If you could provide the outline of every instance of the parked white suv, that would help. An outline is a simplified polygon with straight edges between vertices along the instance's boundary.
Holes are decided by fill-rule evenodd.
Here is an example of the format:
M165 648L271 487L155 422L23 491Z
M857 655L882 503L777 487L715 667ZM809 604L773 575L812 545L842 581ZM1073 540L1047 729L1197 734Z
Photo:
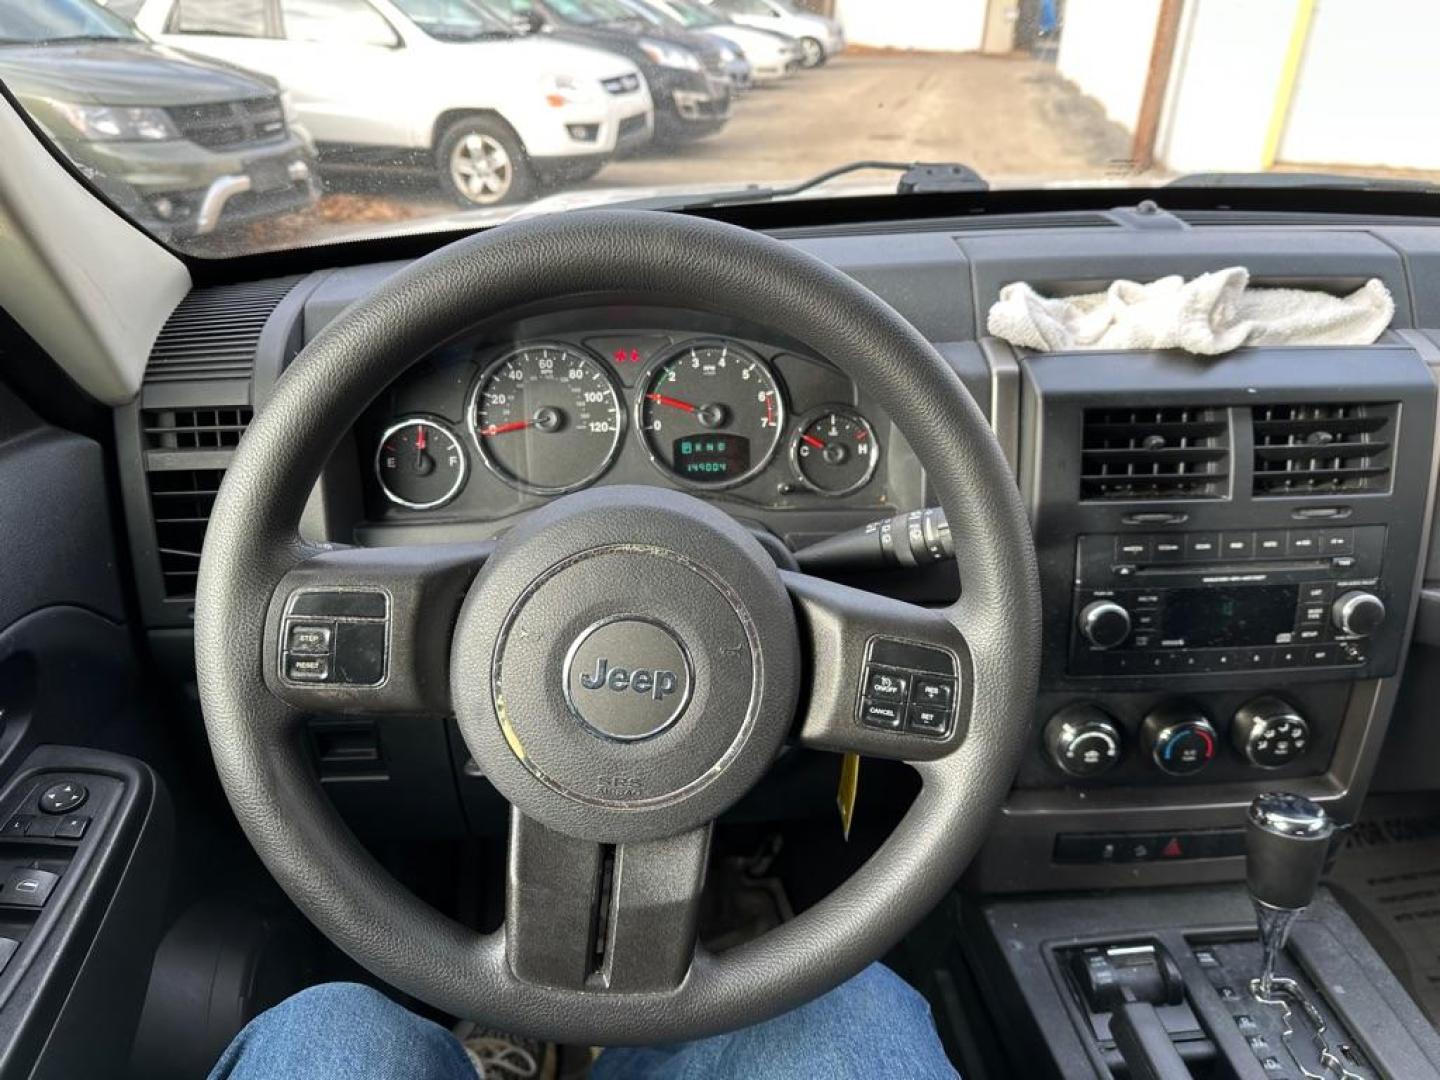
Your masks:
M712 6L738 24L776 31L797 39L801 47L805 67L815 67L844 50L844 33L838 21L796 7L787 0L708 0Z
M653 134L653 110L647 85L632 62L608 52L538 36L518 37L503 21L470 0L146 0L134 18L138 26L163 42L274 76L288 92L296 114L318 144L322 168L352 164L417 166L435 170L444 189L463 205L488 206L528 199L540 185L593 177L617 151L648 142Z
M757 83L781 79L797 70L803 62L802 50L796 40L777 31L767 31L737 24L719 11L696 0L631 0L667 17L688 30L720 38L739 49L750 66L750 78Z

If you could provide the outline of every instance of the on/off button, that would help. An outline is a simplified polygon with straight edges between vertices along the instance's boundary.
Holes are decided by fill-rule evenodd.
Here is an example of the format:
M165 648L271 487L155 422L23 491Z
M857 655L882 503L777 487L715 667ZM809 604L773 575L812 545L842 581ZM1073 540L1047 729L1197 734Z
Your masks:
M878 701L904 702L908 698L910 677L908 673L893 669L872 665L866 669L866 682L863 696Z

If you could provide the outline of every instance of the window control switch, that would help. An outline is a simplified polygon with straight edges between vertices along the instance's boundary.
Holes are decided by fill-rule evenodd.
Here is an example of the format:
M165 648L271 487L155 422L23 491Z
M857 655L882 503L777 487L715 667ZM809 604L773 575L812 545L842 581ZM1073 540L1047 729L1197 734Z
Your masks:
M38 869L16 869L10 876L0 890L0 903L12 906L38 908L43 907L59 880L59 875L49 871Z

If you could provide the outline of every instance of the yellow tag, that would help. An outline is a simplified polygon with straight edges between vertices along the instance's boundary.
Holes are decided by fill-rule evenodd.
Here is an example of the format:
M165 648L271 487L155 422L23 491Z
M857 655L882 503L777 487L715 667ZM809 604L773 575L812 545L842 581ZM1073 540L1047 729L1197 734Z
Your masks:
M860 761L859 755L854 753L846 753L843 758L837 797L837 806L841 817L843 838L848 841L854 813L858 784Z

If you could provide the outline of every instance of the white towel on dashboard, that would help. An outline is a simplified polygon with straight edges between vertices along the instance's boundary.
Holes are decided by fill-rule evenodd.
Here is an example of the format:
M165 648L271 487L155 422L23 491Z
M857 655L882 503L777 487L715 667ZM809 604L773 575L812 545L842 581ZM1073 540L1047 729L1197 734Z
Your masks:
M1117 279L1104 292L1056 298L1043 297L1026 282L1004 285L988 316L989 333L1017 345L1045 351L1085 349L1179 349L1202 355L1220 354L1245 345L1360 345L1373 343L1389 325L1395 306L1387 286L1375 278L1348 296L1338 297L1319 291L1285 288L1249 288L1249 271L1243 267L1233 267L1201 275L1188 282L1176 275L1145 283Z

